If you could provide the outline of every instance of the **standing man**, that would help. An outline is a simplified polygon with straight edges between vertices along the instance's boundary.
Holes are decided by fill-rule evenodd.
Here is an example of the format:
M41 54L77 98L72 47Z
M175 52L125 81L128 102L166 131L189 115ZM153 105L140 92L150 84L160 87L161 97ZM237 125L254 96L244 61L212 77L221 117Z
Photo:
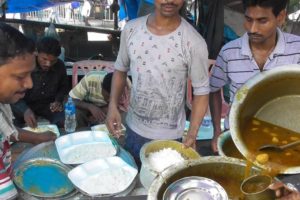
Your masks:
M126 82L127 72L130 71L132 76L132 85L129 110L127 116L127 126L125 142L125 147L134 157L139 163L139 152L142 145L147 142L157 139L168 139L181 140L186 122L185 109L185 96L187 79L190 77L194 91L194 97L192 105L192 110L191 121L187 136L184 142L185 146L194 148L199 127L208 105L209 82L208 73L208 53L205 41L193 27L178 14L185 0L156 0L154 13L128 22L123 31L122 30L120 49L115 66L111 95L107 120L107 125L111 133L117 136L120 129L121 119L120 114L117 108L118 102Z
M33 81L33 87L27 91L25 97L17 102L18 103L12 105L13 112L16 118L15 121L18 126L25 121L27 125L33 128L37 127L37 116L41 116L50 121L50 123L58 125L60 127L64 127L64 122L63 101L68 92L68 80L64 63L58 58L61 52L61 47L58 40L51 37L44 37L38 42L37 47L38 54L36 58L37 65L31 76Z
M300 37L283 32L279 29L285 21L286 13L287 0L244 0L245 18L244 26L247 32L240 38L228 43L222 48L214 66L212 70L212 75L210 81L211 92L210 97L210 108L212 116L214 129L214 137L212 141L212 150L217 153L217 139L221 132L220 122L221 120L221 89L225 84L229 84L230 90L230 102L231 104L237 90L249 79L262 71L266 71L282 65L291 64L300 64ZM225 119L225 128L229 128L228 123L228 119Z
M86 26L90 26L89 21L88 23L88 19L89 17L91 12L91 8L92 8L90 3L89 0L84 0L83 7L82 5L81 11L81 15L83 18L83 20Z
M9 141L19 141L33 143L35 144L52 140L56 138L54 134L49 133L38 134L16 128L13 124L12 120L13 116L9 104L17 102L19 99L24 97L26 90L32 88L32 80L30 75L35 67L34 43L30 40L29 40L17 30L3 23L0 23L0 99L0 189L0 199L13 199L17 196L17 192L10 178L12 170L11 161L11 154Z

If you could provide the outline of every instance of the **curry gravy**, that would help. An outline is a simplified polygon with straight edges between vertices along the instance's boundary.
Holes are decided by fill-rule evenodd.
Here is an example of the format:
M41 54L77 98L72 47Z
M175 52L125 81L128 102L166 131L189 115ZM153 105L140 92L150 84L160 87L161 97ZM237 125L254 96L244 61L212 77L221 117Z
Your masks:
M290 130L268 123L255 118L251 119L246 125L243 133L242 138L249 152L247 156L251 161L255 161L264 166L270 171L274 172L280 172L289 167L300 166L300 145L288 148L283 151L275 151L269 150L259 151L258 148L263 145L270 144L283 145L300 139L300 134Z

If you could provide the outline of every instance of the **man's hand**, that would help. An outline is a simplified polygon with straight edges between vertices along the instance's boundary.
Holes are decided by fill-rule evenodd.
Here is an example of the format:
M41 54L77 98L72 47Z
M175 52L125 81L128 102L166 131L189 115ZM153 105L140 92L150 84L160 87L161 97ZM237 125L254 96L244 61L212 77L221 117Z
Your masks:
M37 144L50 141L54 141L57 137L56 137L55 133L54 133L50 131L46 131L44 132L43 132L36 134L36 139L32 141L34 142L31 143Z
M192 136L192 135L188 133L183 142L184 147L186 148L193 147L191 148L196 149L196 136Z
M56 102L50 103L50 108L51 112L59 112L63 111L63 106L61 102L60 102L54 101Z
M275 191L276 197L280 200L300 200L300 193L298 191L290 189L290 188L281 182L277 182L269 186L269 188Z
M121 136L122 136L121 116L119 111L117 107L118 106L109 106L109 108L106 120L106 125L109 131L114 137L119 138Z
M27 125L32 128L36 128L37 126L37 121L35 115L31 109L29 108L25 111L24 116L24 120Z
M106 114L101 110L102 109L92 104L89 105L89 110L96 122L97 121L99 123L104 121L106 117Z

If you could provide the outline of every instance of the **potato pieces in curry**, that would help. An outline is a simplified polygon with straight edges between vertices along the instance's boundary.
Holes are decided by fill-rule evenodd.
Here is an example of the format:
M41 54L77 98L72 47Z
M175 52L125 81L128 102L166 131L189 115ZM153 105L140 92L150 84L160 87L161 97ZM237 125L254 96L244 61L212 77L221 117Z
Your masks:
M256 161L261 164L263 165L267 163L269 160L269 155L266 153L260 153L262 154L258 154L256 157Z
M300 166L300 145L289 148L283 151L269 151L271 150L260 151L258 150L261 146L269 144L273 144L280 145L287 144L300 139L300 134L284 128L263 121L256 118L253 118L246 123L243 129L242 139L244 143L248 154L246 158L260 165L262 165L267 169L273 169L277 171L282 171L290 167Z

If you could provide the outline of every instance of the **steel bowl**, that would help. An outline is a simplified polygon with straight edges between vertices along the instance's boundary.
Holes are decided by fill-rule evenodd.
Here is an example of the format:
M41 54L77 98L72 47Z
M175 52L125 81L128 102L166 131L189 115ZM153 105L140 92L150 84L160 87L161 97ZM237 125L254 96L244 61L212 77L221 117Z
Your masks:
M176 200L197 199L201 199L222 200L228 200L228 197L226 192L222 186L215 181L204 177L195 176L191 176L189 177L185 177L176 181L170 185L168 187L164 193L163 198L163 200Z
M166 190L170 185L176 181L185 177L193 176L197 176L204 177L211 179L219 183L225 190L230 200L231 199L237 199L242 197L242 194L240 190L240 185L243 181L246 173L246 161L244 160L234 158L218 156L205 156L207 157L202 157L197 160L191 160L174 166L162 172L153 182L148 192L148 200L158 200L163 199L163 195ZM254 167L249 167L249 175L253 175L258 174L261 172L260 168Z
M280 126L300 133L300 125L299 121L300 117L300 65L288 65L286 66L278 67L274 69L260 73L249 80L240 88L236 94L231 107L229 119L232 139L239 150L248 160L255 160L250 156L254 156L248 151L246 144L242 137L246 122L255 117L270 123L279 125ZM290 174L300 173L300 163L299 166L285 168L279 173ZM263 168L266 167L255 162L255 164Z

